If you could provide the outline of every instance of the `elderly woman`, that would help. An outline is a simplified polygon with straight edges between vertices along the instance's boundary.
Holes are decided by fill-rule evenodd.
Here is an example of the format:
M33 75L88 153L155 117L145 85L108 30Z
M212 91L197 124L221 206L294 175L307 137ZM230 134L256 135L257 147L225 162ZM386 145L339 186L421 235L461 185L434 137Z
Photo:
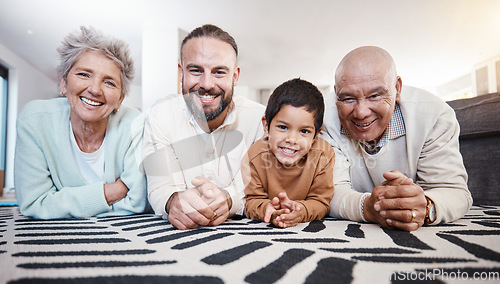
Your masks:
M146 192L146 181L140 165L142 137L142 114L137 110L121 105L133 77L133 62L129 54L128 45L122 41L106 37L93 29L81 27L81 32L68 35L58 50L61 62L58 68L61 94L66 97L47 100L38 100L28 103L19 115L17 123L17 137L15 157L15 189L20 209L24 215L42 219L118 215L123 215L144 212L148 207Z

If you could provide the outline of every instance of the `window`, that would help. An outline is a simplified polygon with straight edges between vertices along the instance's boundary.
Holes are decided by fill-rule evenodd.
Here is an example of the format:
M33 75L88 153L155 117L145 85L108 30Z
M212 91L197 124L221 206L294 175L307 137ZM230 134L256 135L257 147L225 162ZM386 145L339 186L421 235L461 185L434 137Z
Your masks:
M0 193L2 192L4 185L4 177L6 158L6 144L7 122L7 108L8 90L7 86L8 80L8 69L1 65L0 66Z

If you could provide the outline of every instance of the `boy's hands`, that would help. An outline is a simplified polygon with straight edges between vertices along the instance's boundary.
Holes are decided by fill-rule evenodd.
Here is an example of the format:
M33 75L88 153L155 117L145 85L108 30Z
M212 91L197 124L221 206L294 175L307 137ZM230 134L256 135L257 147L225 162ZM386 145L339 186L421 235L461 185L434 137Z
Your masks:
M276 226L285 228L295 226L301 221L302 217L301 213L302 207L298 202L289 199L285 192L281 192L276 198L275 196L267 206L264 221L268 223L271 222Z
M274 212L275 212L280 209L280 205L279 200L277 197L274 197L268 205L267 205L265 213L264 222L269 223Z

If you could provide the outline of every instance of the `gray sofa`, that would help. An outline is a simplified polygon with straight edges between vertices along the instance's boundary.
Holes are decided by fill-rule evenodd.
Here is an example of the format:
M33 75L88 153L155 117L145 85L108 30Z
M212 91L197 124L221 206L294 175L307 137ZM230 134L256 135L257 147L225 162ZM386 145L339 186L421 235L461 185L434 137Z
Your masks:
M479 96L474 98L451 101L447 102L455 111L461 129L460 138L460 149L469 178L468 185L476 205L500 205L500 93Z

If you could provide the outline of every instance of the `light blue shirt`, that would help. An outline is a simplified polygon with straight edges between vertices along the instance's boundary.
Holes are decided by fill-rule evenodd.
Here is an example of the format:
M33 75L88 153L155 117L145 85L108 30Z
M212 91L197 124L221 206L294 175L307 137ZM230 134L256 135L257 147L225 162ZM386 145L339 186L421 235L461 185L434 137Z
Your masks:
M30 102L24 107L17 120L17 134L14 175L17 200L22 214L36 218L44 219L117 215L124 215L144 212L148 207L146 192L146 179L141 167L141 152L143 121L143 117L139 111L122 105L120 111L109 115L105 143L106 148L105 157L104 180L89 184L81 174L70 145L70 134L68 125L70 112L70 107L66 98L58 98L49 100L38 100ZM104 184L114 182L118 177L130 189L126 197L110 206L106 202L103 188Z

